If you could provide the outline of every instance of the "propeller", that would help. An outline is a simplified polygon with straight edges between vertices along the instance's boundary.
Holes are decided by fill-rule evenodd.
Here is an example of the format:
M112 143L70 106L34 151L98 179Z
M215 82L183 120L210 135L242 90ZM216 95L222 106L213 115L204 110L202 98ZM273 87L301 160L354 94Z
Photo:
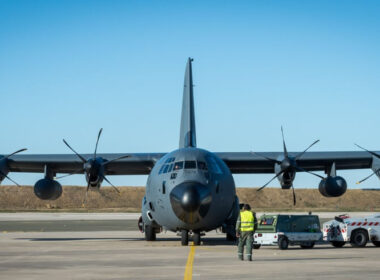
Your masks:
M365 151L369 153L375 157L380 159L380 155L372 151L370 151L366 149L355 143L356 146ZM374 175L378 172L380 171L380 168L377 169L372 173L368 176L361 180L356 183L357 184L359 184L365 181Z
M297 161L313 146L320 141L318 140L314 141L313 143L309 145L306 149L299 153L295 156L289 156L286 145L283 129L281 125L281 133L282 135L284 159L280 161L276 159L270 158L259 153L253 152L251 150L251 154L259 156L275 164L279 165L281 169L279 173L278 173L265 184L256 191L260 191L270 184L273 180L277 178L286 172L305 172L320 178L323 179L325 178L320 175L310 171L308 171L298 165ZM294 188L292 183L293 200L294 206L296 203L296 197Z
M18 150L8 155L7 155L0 159L0 161L4 162L5 165L6 163L6 161L12 156L19 153L28 150L25 148ZM1 164L0 167L0 176L6 178L12 182L19 187L21 187L21 186L7 175L8 171L4 172L5 171L1 169Z
M99 186L102 181L104 180L108 183L119 193L121 192L108 180L104 174L105 167L109 164L116 161L126 158L130 157L130 155L124 155L114 159L107 161L100 157L97 157L97 150L100 137L103 131L102 127L99 131L96 142L94 153L92 158L86 159L72 148L64 138L63 141L68 148L83 162L83 167L69 174L64 175L59 177L56 177L57 179L62 178L83 172L86 174L87 186L84 200L83 205L87 199L87 194L91 185L91 179L95 177L96 181L100 180Z

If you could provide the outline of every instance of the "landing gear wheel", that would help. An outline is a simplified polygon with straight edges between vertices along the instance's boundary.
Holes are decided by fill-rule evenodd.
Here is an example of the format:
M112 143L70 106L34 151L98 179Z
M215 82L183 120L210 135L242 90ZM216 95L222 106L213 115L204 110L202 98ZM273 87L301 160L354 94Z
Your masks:
M262 244L253 244L253 248L256 249L260 249L261 245Z
M345 244L345 242L343 241L335 241L331 242L332 246L337 247L335 248L340 248L344 246Z
M351 241L351 245L354 247L365 247L368 241L368 235L366 231L361 229L356 231L352 234Z
M286 250L288 247L289 243L288 239L284 236L280 236L282 237L279 237L278 242L278 247L282 250Z
M188 244L188 230L182 230L181 233L181 245L183 246L187 246Z
M236 241L236 237L234 235L227 233L226 236L226 240L229 241Z
M155 230L152 226L146 225L145 226L145 237L146 241L155 241L156 239L156 234Z
M372 241L372 242L376 247L380 247L380 241Z
M200 245L201 243L201 236L200 232L194 232L193 235L193 241L194 245Z
M299 246L303 249L312 249L314 247L315 243L313 242L305 242L303 243Z

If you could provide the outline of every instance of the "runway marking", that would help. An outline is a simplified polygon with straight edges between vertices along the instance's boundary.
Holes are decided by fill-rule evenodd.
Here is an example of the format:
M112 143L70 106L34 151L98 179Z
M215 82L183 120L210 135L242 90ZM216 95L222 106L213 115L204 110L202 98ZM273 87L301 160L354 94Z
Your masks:
M184 280L191 280L192 278L193 263L194 259L196 245L195 247L193 243L192 242L190 249L190 250L187 261L186 266L185 272L184 275Z

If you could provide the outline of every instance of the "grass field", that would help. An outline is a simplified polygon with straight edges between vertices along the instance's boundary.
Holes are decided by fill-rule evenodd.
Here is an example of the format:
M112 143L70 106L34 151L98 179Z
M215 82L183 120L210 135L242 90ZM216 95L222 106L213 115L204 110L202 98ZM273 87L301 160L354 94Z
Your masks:
M0 186L0 211L62 211L85 212L139 212L141 209L141 202L145 192L145 187L118 187L120 194L110 187L105 187L101 188L101 193L94 191L89 192L87 201L83 208L82 204L86 188L77 186L64 186L62 196L58 199L54 201L44 201L39 199L34 195L32 186L25 186L21 187L13 186ZM315 189L296 189L297 205L293 206L292 194L291 190L282 190L278 188L266 188L260 192L256 192L257 188L237 188L237 194L241 203L250 203L253 208L257 211L263 211L267 210L274 211L335 211L344 212L363 211L380 212L380 191L372 190L348 190L343 196L336 198L328 198L324 197Z

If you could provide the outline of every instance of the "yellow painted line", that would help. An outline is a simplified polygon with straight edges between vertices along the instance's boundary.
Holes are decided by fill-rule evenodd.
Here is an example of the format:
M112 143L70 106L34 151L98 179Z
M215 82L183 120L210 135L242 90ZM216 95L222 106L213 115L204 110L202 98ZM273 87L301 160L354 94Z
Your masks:
M184 280L191 280L192 278L193 263L194 259L196 245L195 247L192 242L190 249L190 250L187 261L186 266L185 272L184 275Z

